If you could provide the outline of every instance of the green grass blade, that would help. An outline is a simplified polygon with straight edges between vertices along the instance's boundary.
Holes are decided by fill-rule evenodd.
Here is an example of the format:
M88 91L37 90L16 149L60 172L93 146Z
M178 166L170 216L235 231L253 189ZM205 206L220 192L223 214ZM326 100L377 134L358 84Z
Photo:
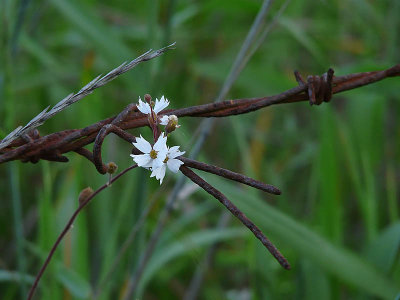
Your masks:
M232 229L214 230L216 229L207 230L203 230L199 232L192 232L183 238L174 242L158 248L149 262L143 274L143 276L138 288L139 292L138 295L142 294L144 288L153 276L170 261L177 257L181 257L194 249L215 243L215 242L238 238L246 235L246 230L243 228L230 228Z
M1 270L0 268L0 282L25 282L25 284L32 284L34 281L34 277L30 275L26 274L22 274L19 272L12 271L6 270Z
M259 199L236 188L225 183L217 185L228 197L232 201L246 213L268 236L270 235L296 251L301 256L305 257L342 281L363 291L387 299L393 299L400 290L391 280L358 255L352 253L345 249L330 243L325 239L305 226Z
M92 45L96 47L96 49L105 55L112 63L119 64L121 63L121 59L126 60L134 57L135 53L131 50L120 40L113 33L106 25L102 23L101 19L94 14L83 2L60 0L51 0L51 2L57 10L77 28L84 36L88 38Z
M289 31L296 40L309 51L318 62L321 66L325 66L327 60L325 56L321 50L320 50L318 45L307 32L301 24L297 24L289 18L283 17L279 17L278 23L282 25L285 29Z
M18 167L14 161L9 166L10 184L12 191L13 216L14 222L14 228L16 243L17 262L19 274L26 274L26 262L25 255L22 244L24 239L23 226L23 215L21 202L20 183L19 185L20 180L19 165ZM25 280L21 280L20 285L21 299L23 299L27 293L27 288Z
M91 288L89 282L83 277L79 275L71 269L65 268L61 268L59 267L57 271L57 278L63 285L75 298L80 299L84 299L88 298L91 292Z
M335 115L330 107L322 107L320 113L320 134L319 138L320 142L320 148L318 152L319 158L318 162L319 168L319 179L316 183L320 189L319 197L317 205L318 222L321 226L325 236L339 244L343 241L344 222L343 213L343 201L340 172L338 168L338 163L339 159L335 141L337 141Z
M389 226L383 230L371 244L367 247L366 252L367 257L380 269L388 275L393 266L399 254L400 248L400 223L398 222Z

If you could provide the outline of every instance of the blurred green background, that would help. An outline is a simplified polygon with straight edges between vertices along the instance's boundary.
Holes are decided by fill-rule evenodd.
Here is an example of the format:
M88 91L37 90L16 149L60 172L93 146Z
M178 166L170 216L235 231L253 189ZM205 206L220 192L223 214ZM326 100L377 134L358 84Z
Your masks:
M292 264L292 271L284 271L248 230L231 217L227 226L217 228L225 209L212 197L187 182L142 277L134 299L334 299L394 299L400 291L400 257L399 187L400 169L399 80L394 78L334 96L332 103L310 107L307 102L275 106L249 114L218 120L201 151L199 160L221 166L278 186L284 194L275 197L207 174L200 174L221 190L253 220L280 249ZM170 108L185 107L214 101L262 3L256 0L152 1L111 1L77 0L21 1L2 0L0 4L0 139L18 126L25 124L48 105L53 105L70 93L76 91L100 73L104 73L151 48L156 49L176 41L176 49L141 65L52 118L39 128L42 135L66 129L79 128L118 113L127 105L147 93L155 97L166 96L171 102ZM400 21L400 2L396 0L372 1L341 0L333 1L291 1L264 42L245 67L226 99L255 97L276 94L296 85L292 71L296 69L305 75L321 74L333 66L337 75L383 69L399 63ZM128 285L177 177L169 172L162 187L145 171L135 169L97 197L78 218L74 227L62 243L40 283L36 299L94 299L93 292L98 291L98 299L119 299ZM9 163L0 165L0 299L23 299L51 246L76 207L79 191L88 186L95 189L105 183L109 177L99 175L89 161L71 152L67 164L41 161L37 164ZM132 146L110 135L104 143L103 160L116 162L121 171L133 163L129 155ZM182 118L180 129L171 136L170 145L181 145L181 149L190 151L200 119ZM155 203L121 261L111 273L112 263L127 237L151 201ZM190 286L213 243L219 243L197 291ZM284 2L274 1L267 16L267 27ZM131 130L136 136L149 130Z

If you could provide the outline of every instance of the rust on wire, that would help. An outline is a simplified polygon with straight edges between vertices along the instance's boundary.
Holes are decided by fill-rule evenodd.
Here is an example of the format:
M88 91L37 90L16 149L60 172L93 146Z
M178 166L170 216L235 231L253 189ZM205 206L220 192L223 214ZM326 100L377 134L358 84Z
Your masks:
M180 117L190 116L193 117L222 117L246 113L260 109L271 105L304 101L309 99L314 104L319 104L323 101L328 102L333 94L352 89L379 81L388 77L400 76L400 64L386 70L382 71L359 73L336 77L333 76L333 70L331 69L321 77L315 76L306 84L297 71L295 75L300 85L275 96L256 98L232 100L172 110L166 110L163 114L174 114ZM21 138L16 140L7 147L0 150L0 163L16 160L36 162L40 159L49 160L54 160L56 150L60 154L78 150L94 141L98 133L104 125L118 123L120 128L124 130L129 129L143 127L148 125L146 117L139 113L135 105L131 104L120 114L116 117L109 118L81 129L67 130L55 133L28 141Z
M186 166L211 173L228 179L233 180L238 182L258 189L271 194L278 195L282 194L280 190L274 186L258 181L254 179L238 173L212 165L204 163L191 159L182 156L178 158L186 165Z
M245 214L239 209L222 193L196 174L194 172L184 165L180 167L181 172L187 177L202 188L208 193L218 200L222 204L252 232L256 238L260 240L261 242L275 258L280 264L284 268L288 270L291 268L289 263L287 260L273 244L251 220L247 218Z
M303 80L299 73L295 72L296 81L300 82L298 86L276 95L266 97L230 100L178 109L166 110L162 114L173 114L179 117L223 117L251 112L272 105L297 102L309 100L311 104L319 104L330 101L333 94L356 88L382 80L386 78L400 75L400 63L391 68L381 71L358 73L341 76L333 76L333 70L331 69L321 76L309 76L307 82ZM41 159L63 161L60 156L65 153L76 151L94 142L99 132L105 125L110 124L116 125L123 130L148 126L147 118L137 110L136 105L131 104L117 116L106 119L81 129L67 130L40 137L36 134L35 138L29 139L18 138L5 148L0 149L0 163L16 160L28 161L35 163Z
M328 71L321 76L308 76L306 83L298 71L294 72L295 77L300 87L306 87L308 96L310 105L315 105L313 104L319 105L323 102L329 102L332 96L332 92L333 78L334 70L330 68Z
M113 133L117 135L121 138L131 143L136 141L136 138L132 135L126 132L117 126L112 124L108 124L103 127L99 132L96 137L94 144L93 151L93 162L96 168L99 173L103 174L107 173L108 169L104 165L102 161L101 154L101 150L102 144L105 138L109 133Z

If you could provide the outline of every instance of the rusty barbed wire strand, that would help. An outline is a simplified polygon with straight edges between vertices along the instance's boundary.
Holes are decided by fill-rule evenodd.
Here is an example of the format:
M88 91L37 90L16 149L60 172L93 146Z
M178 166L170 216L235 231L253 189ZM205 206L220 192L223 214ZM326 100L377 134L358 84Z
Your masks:
M188 167L193 168L213 174L232 180L236 181L243 184L253 187L268 193L276 195L280 195L281 191L277 188L275 186L263 183L254 179L238 173L212 165L201 162L188 158L182 156L178 158Z
M216 175L250 186L271 194L280 195L281 193L280 189L272 185L264 183L239 173L233 172L233 171L216 166L197 161L183 156L178 157L186 166L210 173ZM94 142L93 153L83 147L75 151L86 158L94 164L98 172L102 174L106 174L108 170L107 165L103 163L101 152L102 145L105 138L108 134L113 133L117 135L126 141L132 143L136 141L136 137L124 131L116 125L108 124L103 127L99 132ZM133 146L132 151L133 154L140 154L142 153Z
M104 167L101 156L101 149L103 142L105 138L109 133L113 133L117 135L121 138L131 143L136 141L136 138L132 135L126 132L117 126L112 124L107 124L101 129L96 137L93 148L93 162L96 168L99 173L104 174L108 171L107 167Z
M289 263L287 260L272 243L252 221L247 218L245 214L234 205L226 196L184 165L180 167L181 172L187 177L202 188L208 193L218 200L237 218L253 233L255 237L261 241L261 242L275 258L280 264L284 268L288 270L291 268Z
M322 99L315 99L315 104L320 104L324 99L329 101L331 95L370 84L382 80L386 78L400 75L400 63L386 70L351 74L337 77L333 75L333 71L330 79L329 72L322 76L322 80L317 79L311 80L313 84L302 83L298 86L276 95L258 98L253 98L230 100L178 109L172 109L163 111L160 115L168 115L173 114L179 117L222 117L247 113L253 111L272 105L297 102L309 100L310 89L316 89L315 85L319 82L318 93ZM37 135L29 141L25 138L20 138L16 140L4 149L0 149L0 164L13 160L29 161L35 163L41 159L50 160L56 159L62 154L77 150L89 144L94 142L98 133L104 125L112 123L116 119L120 128L124 130L148 126L147 118L137 111L136 104L131 104L127 110L115 117L108 118L81 129L75 129L62 131L54 133L41 137ZM298 79L298 73L295 75Z
M41 138L37 130L23 135L11 146L1 150L0 163L15 159L35 163L42 159L65 162L69 160L62 154L73 151L83 156L93 163L100 174L107 173L109 164L105 165L102 160L101 149L104 139L108 134L113 133L131 144L137 139L125 130L149 125L143 114L139 113L135 104L130 104L118 115L91 125L82 129L61 131ZM400 72L400 65L396 65L388 70L347 75L345 79L341 78L334 78L332 69L321 76L307 76L307 84L298 72L294 73L299 86L272 97L233 100L191 107L185 109L167 110L159 115L165 115L174 114L178 116L207 117L220 117L249 112L274 104L301 101L309 99L311 105L330 101L332 94L378 81L388 77L398 76ZM286 259L253 222L249 219L224 195L187 167L191 167L243 183L270 193L280 194L280 190L270 185L265 184L241 174L183 157L179 157L184 163L180 169L183 174L218 200L254 234L285 269L290 269L290 265ZM133 165L113 178L86 199L80 202L78 207L57 239L37 276L27 299L31 299L39 281L58 246L81 210L87 205L92 198L128 171L137 166ZM94 141L93 153L82 147ZM35 149L28 149L34 145L38 146ZM131 126L134 121L137 127ZM133 153L138 150L133 149Z

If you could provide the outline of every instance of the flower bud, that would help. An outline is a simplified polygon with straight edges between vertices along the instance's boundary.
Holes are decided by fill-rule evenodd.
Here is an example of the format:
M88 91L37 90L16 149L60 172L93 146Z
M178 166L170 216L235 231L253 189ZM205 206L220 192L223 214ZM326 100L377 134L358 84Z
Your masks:
M89 187L87 187L81 191L78 198L79 205L82 205L93 193L93 189Z
M118 168L118 166L113 162L109 162L107 165L107 173L112 174L114 174Z
M168 117L168 122L165 128L166 135L167 134L168 134L174 131L175 131L175 129L180 127L180 125L178 125L178 117L175 115L171 115L169 116Z
M151 104L152 97L150 96L152 95L146 94L144 96L145 101L150 104Z

